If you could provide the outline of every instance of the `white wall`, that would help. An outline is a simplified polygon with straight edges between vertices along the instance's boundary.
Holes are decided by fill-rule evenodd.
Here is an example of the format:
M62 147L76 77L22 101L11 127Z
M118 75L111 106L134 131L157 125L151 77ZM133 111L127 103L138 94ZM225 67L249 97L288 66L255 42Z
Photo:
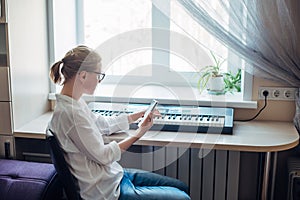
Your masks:
M45 112L50 108L47 99L49 91L48 71L49 69L47 43L47 35L46 0L28 0L24 1L16 0L8 0L8 5L9 49L10 55L10 63L12 83L13 120L15 129L20 127Z

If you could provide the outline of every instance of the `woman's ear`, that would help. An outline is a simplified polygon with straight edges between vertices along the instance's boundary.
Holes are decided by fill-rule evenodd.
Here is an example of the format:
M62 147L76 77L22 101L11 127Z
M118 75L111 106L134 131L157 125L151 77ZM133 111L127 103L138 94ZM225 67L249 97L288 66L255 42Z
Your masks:
M85 81L87 73L86 71L80 71L78 75L80 81L83 82Z

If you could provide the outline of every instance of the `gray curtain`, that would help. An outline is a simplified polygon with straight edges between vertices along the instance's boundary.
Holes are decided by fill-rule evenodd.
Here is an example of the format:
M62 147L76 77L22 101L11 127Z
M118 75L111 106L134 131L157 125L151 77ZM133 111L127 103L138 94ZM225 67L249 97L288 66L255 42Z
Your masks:
M300 13L296 11L300 9L300 1L296 0L177 0L186 10L200 25L204 27L213 35L221 41L238 55L243 57L249 64L247 67L253 66L253 74L285 83L291 86L300 87L300 37L297 35L300 30ZM228 12L230 16L230 25L228 26L226 20L220 16L218 10L211 6L218 4ZM216 1L216 4L211 3Z
M300 88L300 37L299 33L300 29L300 0L176 0L193 19L218 39L232 51L237 55L243 58L247 63L247 71L253 73L254 75L266 78L283 83L287 85ZM296 103L297 109L294 122L299 131L300 109L299 94ZM215 8L217 4L230 15L230 19L229 24L219 13ZM157 3L158 9L161 6Z

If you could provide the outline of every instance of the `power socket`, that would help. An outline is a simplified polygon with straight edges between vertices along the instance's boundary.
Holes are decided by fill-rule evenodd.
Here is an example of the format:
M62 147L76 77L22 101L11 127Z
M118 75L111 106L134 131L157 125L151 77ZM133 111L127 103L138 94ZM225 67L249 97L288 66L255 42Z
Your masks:
M297 93L298 92L298 88L277 87L276 87L259 87L259 99L265 99L265 97L263 94L264 91L268 91L268 96L266 97L270 100L275 100L290 101L294 101Z

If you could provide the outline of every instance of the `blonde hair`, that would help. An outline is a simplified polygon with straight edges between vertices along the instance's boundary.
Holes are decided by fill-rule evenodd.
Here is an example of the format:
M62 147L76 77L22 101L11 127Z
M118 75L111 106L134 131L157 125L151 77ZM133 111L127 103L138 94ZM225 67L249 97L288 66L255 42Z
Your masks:
M86 46L81 45L74 48L66 53L63 59L53 64L50 70L50 77L52 81L56 84L60 84L62 85L75 76L78 72L83 71L95 70L98 65L100 64L101 60L101 58L99 54L90 48Z

